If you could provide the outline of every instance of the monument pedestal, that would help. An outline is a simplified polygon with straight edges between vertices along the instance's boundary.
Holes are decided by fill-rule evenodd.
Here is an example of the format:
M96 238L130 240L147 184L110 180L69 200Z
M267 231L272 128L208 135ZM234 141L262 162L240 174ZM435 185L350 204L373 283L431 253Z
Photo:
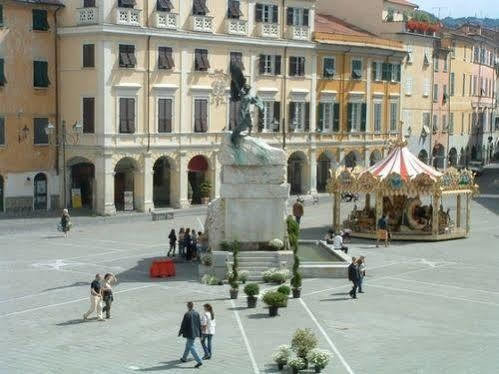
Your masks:
M254 250L265 249L269 241L276 238L284 240L286 230L285 223L287 212L287 200L289 196L289 186L286 182L286 173L287 163L285 151L270 146L262 140L249 137L241 139L240 144L236 147L231 143L230 134L226 134L218 156L222 169L222 180L220 192L220 198L209 204L206 228L208 233L210 246L213 251L219 250L221 241L240 241L242 250Z

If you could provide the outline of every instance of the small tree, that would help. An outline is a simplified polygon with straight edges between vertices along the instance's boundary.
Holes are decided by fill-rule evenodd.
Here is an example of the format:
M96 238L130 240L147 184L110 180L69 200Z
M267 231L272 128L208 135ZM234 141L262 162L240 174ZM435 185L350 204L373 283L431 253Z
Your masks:
M230 285L232 289L238 289L239 287L238 262L238 255L240 248L240 243L237 241L235 241L231 243L231 250L233 254L233 260L232 271L230 276L228 280Z
M298 256L299 227L298 223L294 220L292 216L287 217L287 223L288 239L292 250L294 255L294 261L293 265L292 272L291 286L295 289L301 288L302 284L302 277L300 271L299 273L300 260Z

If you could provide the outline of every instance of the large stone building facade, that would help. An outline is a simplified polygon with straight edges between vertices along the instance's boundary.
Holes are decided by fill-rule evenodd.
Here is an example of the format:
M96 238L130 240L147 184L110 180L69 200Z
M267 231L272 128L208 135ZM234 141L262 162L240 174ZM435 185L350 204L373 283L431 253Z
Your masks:
M57 173L55 149L45 131L49 123L55 124L57 115L56 94L57 87L56 66L56 13L63 3L55 0L19 1L7 1L0 2L0 212L23 212L35 210L46 210L58 207L59 197L59 179Z

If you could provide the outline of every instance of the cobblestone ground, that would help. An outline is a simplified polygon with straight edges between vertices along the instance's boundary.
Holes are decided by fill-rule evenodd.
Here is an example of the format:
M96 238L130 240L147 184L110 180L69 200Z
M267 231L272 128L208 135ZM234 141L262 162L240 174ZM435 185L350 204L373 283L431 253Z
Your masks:
M350 254L367 256L369 270L364 293L356 300L349 300L347 281L311 279L305 280L302 300L290 300L288 307L280 310L280 317L270 319L260 301L257 309L247 310L243 296L234 302L229 300L226 286L204 286L196 281L197 269L188 264L177 263L177 277L163 280L150 280L146 271L152 259L165 253L168 232L172 227L189 226L200 229L201 216L186 216L173 221L152 222L145 216L103 221L75 217L75 228L67 240L54 230L56 222L49 219L30 222L25 232L23 222L13 221L17 228L0 232L0 322L2 326L0 344L0 373L122 373L147 372L190 373L195 362L179 364L184 342L177 334L186 301L193 300L198 307L209 301L214 307L217 319L217 333L214 341L215 355L199 371L209 373L270 373L278 371L271 361L271 353L279 344L288 344L296 327L311 327L319 337L320 347L334 352L334 359L324 373L499 373L499 274L497 197L492 196L473 203L473 231L470 239L441 243L396 243L388 248L375 248L372 242L353 241ZM88 287L95 273L117 273L120 281L115 290L112 319L103 323L93 320L84 323L80 318L88 307ZM331 206L321 199L321 204L307 208L303 223L303 237L317 238L330 220ZM0 230L10 224L3 220Z

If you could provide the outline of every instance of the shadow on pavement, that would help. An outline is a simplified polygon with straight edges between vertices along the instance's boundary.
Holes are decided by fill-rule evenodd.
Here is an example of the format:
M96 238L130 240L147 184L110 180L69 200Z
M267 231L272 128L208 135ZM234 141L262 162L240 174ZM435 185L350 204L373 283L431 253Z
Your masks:
M72 284L69 285L49 288L42 291L45 292L57 290L68 288L86 286L90 286L90 282L79 281L81 282L76 282Z
M174 259L176 274L175 276L162 278L151 278L149 275L149 270L153 261L158 260L165 260L167 257L151 257L149 258L145 258L138 260L137 264L133 267L116 274L117 277L120 283L125 282L150 282L165 283L179 281L194 281L198 282L199 278L198 273L198 262L188 262L178 259Z
M332 298L324 299L320 299L321 302L328 301L342 301L351 300L351 298L349 297L345 297L341 298Z
M184 364L179 360L173 360L169 361L160 363L164 365L160 365L154 366L147 368L143 368L136 371L140 371L145 372L155 371L159 371L175 369L193 369L193 367L187 367L179 366L180 364ZM195 363L194 359L192 362Z
M96 318L85 320L84 321L81 317L80 319L75 319L60 323L57 323L56 326L66 326L77 325L87 323L93 321L91 320L96 320Z
M248 318L251 319L258 319L275 318L273 317L269 317L271 316L267 313L258 313L254 314L248 315Z

